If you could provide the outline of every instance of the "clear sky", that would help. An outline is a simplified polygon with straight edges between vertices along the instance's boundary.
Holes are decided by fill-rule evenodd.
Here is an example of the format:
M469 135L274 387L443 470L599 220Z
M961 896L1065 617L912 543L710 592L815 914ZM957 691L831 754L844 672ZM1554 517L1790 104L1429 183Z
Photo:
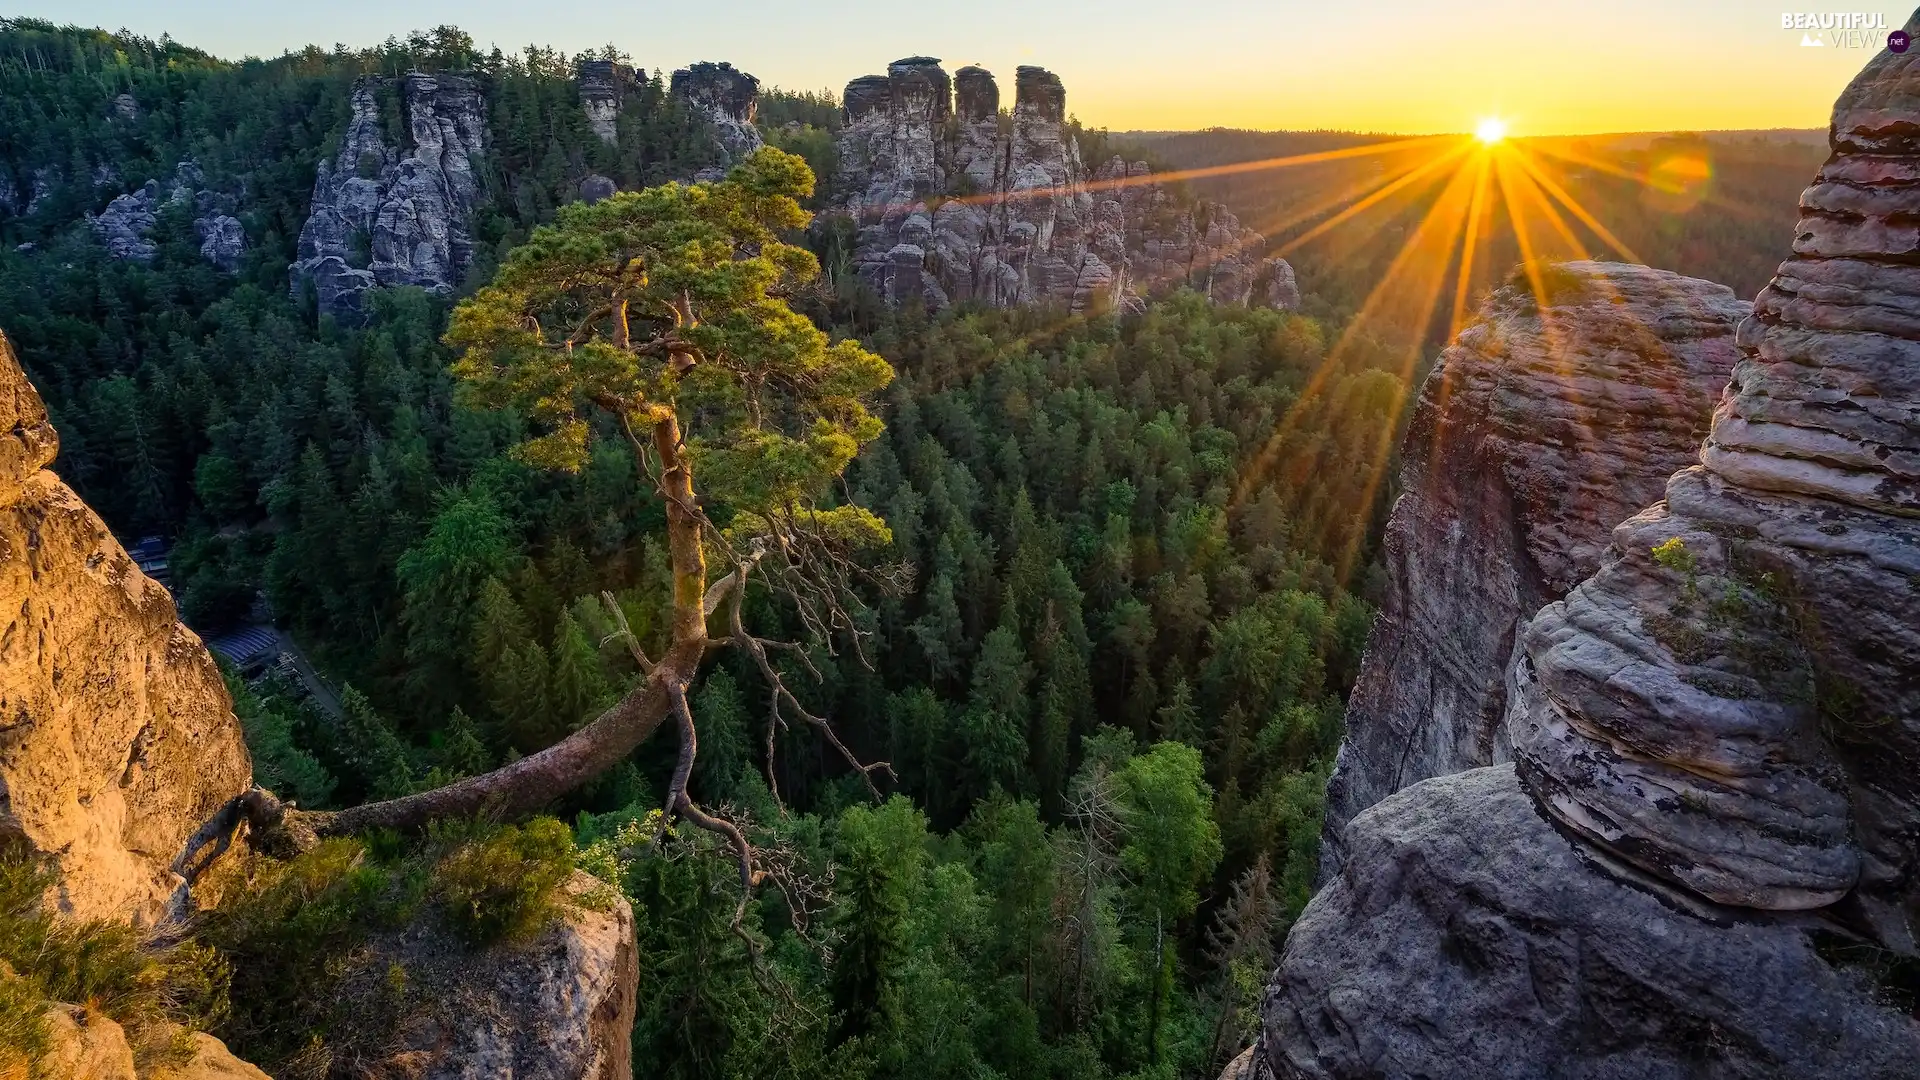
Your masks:
M1223 126L1296 129L1321 127L1413 133L1471 130L1481 116L1500 114L1518 135L1647 130L1825 126L1832 99L1873 50L1846 47L1829 31L1821 47L1802 47L1803 32L1781 28L1782 11L1840 11L1801 0L1307 0L960 0L908 3L891 0L687 0L598 3L569 0L308 0L14 0L8 13L172 37L224 57L270 56L311 43L361 45L443 23L459 24L483 46L540 43L573 52L612 41L648 68L722 59L788 89L834 87L909 54L940 56L950 68L978 62L998 73L1009 100L1014 65L1039 63L1063 76L1070 110L1091 125L1115 129ZM1897 29L1911 9L1853 5Z

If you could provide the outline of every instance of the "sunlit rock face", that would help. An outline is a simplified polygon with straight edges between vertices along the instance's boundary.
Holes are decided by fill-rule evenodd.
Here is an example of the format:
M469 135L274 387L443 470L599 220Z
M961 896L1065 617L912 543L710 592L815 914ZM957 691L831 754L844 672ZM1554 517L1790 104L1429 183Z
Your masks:
M484 95L478 80L468 76L411 72L397 79L363 75L352 87L352 117L337 155L319 164L310 211L299 240L299 260L289 269L295 294L311 286L321 313L351 322L362 316L362 293L375 286L412 285L445 295L455 289L472 257L471 214L483 194L476 170L489 139ZM379 96L382 91L397 93L408 131L406 147L389 146L383 133Z
M1519 626L1600 566L1614 524L1661 496L1668 475L1691 462L1737 359L1733 331L1752 308L1721 285L1635 265L1577 261L1547 271L1550 294L1542 305L1528 283L1498 289L1446 350L1424 385L1401 452L1401 495L1390 517L1382 550L1388 584L1346 715L1346 734L1329 785L1322 876L1338 869L1344 827L1359 811L1419 780L1507 760L1505 673Z
M1803 195L1793 249L1739 331L1740 358L1695 467L1672 476L1663 503L1620 525L1603 569L1539 615L1524 633L1509 721L1523 778L1556 818L1646 871L1720 903L1766 909L1811 909L1845 900L1842 915L1889 948L1914 952L1920 844L1920 269L1912 258L1920 248L1920 56L1884 52L1839 97L1831 125L1832 156Z
M0 609L8 613L0 633L0 842L20 842L49 860L56 876L52 905L75 916L157 921L169 913L181 879L170 868L190 836L228 800L248 788L251 763L220 672L198 638L178 621L167 590L143 575L95 513L48 468L59 445L40 398L0 336Z
M1804 194L1792 253L1735 332L1736 364L1695 465L1674 473L1659 501L1617 525L1599 567L1522 627L1506 676L1506 726L1515 761L1422 781L1358 814L1345 829L1339 870L1297 921L1263 1005L1262 1055L1278 1077L1914 1077L1920 1038L1911 998L1920 787L1920 349L1920 57L1881 53L1839 98L1831 129L1833 155Z
M1290 265L1264 256L1265 240L1217 203L1180 203L1151 180L1147 166L1115 158L1089 173L1067 118L1065 89L1057 75L1038 67L1017 68L1012 108L1002 115L1000 88L990 71L969 65L949 76L934 57L910 57L891 64L887 74L855 78L846 88L834 188L836 206L858 229L853 269L889 303L921 303L933 309L968 300L998 307L1049 303L1072 311L1139 307L1145 296L1191 285L1218 303L1296 308L1300 296Z

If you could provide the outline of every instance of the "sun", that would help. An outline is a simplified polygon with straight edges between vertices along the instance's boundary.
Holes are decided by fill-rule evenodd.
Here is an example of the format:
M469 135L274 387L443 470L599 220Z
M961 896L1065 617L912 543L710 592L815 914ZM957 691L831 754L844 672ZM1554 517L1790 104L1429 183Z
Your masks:
M1495 117L1489 117L1480 121L1476 130L1476 136L1483 144L1492 145L1498 143L1504 139L1507 133L1507 126L1505 121Z

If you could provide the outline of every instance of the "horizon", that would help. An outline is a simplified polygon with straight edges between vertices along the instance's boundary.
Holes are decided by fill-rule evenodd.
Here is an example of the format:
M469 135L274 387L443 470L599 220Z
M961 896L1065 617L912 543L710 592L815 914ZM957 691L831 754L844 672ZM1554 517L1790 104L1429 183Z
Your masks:
M1201 0L1170 20L1160 10L1059 7L1035 11L1006 0L987 0L937 35L890 21L872 0L860 0L840 19L798 17L766 0L747 0L717 33L699 13L548 13L490 0L467 4L430 0L398 18L391 7L353 0L313 10L263 12L224 0L195 0L161 9L128 0L33 0L10 15L172 40L230 61L273 58L310 46L363 48L438 25L459 25L481 48L516 53L531 44L574 55L612 43L645 69L669 71L700 60L728 61L773 89L840 92L848 81L909 55L938 56L949 70L977 62L1009 84L1016 64L1037 64L1059 75L1067 88L1069 112L1090 127L1141 133L1202 130L1337 131L1389 136L1465 133L1489 116L1501 118L1514 138L1825 129L1833 96L1883 43L1886 31L1783 29L1781 8L1736 0L1709 0L1677 13L1653 0L1623 0L1603 26L1572 0L1481 3L1472 14L1438 12L1406 0L1377 0L1354 9L1283 12L1236 0ZM1891 29L1907 21L1898 9L1865 9Z

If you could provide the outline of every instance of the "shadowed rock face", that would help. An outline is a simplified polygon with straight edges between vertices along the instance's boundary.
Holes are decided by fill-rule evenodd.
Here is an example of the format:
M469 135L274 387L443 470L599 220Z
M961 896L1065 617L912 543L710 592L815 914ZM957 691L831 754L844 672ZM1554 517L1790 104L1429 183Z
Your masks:
M230 208L235 200L204 187L205 179L198 165L191 161L179 162L163 196L160 181L151 179L139 190L115 197L99 214L87 218L94 232L113 257L147 263L158 255L158 246L151 235L161 211L171 206L191 206L196 234L202 239L200 254L224 272L235 272L247 244L243 223L223 211Z
M713 126L715 136L725 159L721 165L696 174L695 180L714 180L723 177L728 167L765 144L754 122L757 108L758 79L725 63L700 62L672 73L669 91L704 116Z
M1390 518L1383 547L1388 586L1347 711L1346 733L1328 792L1322 876L1338 869L1344 826L1364 808L1419 780L1507 760L1505 673L1519 626L1600 566L1614 524L1661 496L1667 476L1690 463L1736 360L1734 329L1752 307L1723 286L1631 264L1568 263L1552 272L1553 295L1542 309L1526 284L1499 289L1447 349L1424 385L1402 450L1401 495Z
M581 62L578 80L579 94L591 130L604 142L612 145L616 140L618 115L624 99L635 83L635 72L628 66L611 60L593 60Z
M1076 311L1097 307L1137 308L1147 295L1189 285L1218 303L1296 307L1300 298L1292 270L1283 260L1264 258L1265 241L1217 203L1180 203L1151 180L1146 165L1114 159L1090 176L1066 120L1065 92L1059 77L1041 68L1022 66L1016 73L1014 105L1005 119L999 115L1000 91L990 71L968 65L949 78L934 57L912 57L892 63L886 76L865 76L849 82L843 98L846 122L838 140L837 207L858 225L855 271L890 303L915 302L935 308L970 299L1001 307L1048 302Z
M0 336L0 609L8 613L0 637L0 838L14 837L50 857L59 879L52 902L72 915L156 921L168 911L179 880L170 867L196 829L249 784L250 761L221 676L199 639L178 622L166 590L143 575L96 515L46 467L59 445L39 397Z
M407 1033L407 1047L387 1062L387 1073L431 1080L508 1077L544 1080L630 1080L632 1031L638 995L638 962L631 905L586 874L578 872L563 887L559 918L528 942L501 942L476 952L429 920L420 920L398 932L377 936L368 945L372 959L361 968L377 979L394 963L407 970L410 989L440 1004L432 1020Z
M361 316L361 294L374 286L409 285L444 294L454 290L471 259L470 217L482 194L475 170L488 139L485 99L478 81L468 76L412 72L395 80L363 75L352 90L352 118L337 155L319 164L310 212L299 239L299 260L289 269L294 291L312 284L321 313L352 322ZM397 90L408 129L407 146L389 148L383 134L379 100L381 90Z
M1678 1080L1696 1077L1911 1077L1920 1055L1920 1027L1905 1013L1876 1003L1854 976L1822 960L1804 926L1711 913L1704 918L1609 873L1551 825L1517 781L1511 764L1428 780L1389 798L1358 817L1347 832L1349 859L1292 927L1283 963L1263 1002L1263 1044L1273 1073L1286 1080L1411 1077L1607 1080Z
M1920 269L1911 262L1920 245L1920 57L1885 53L1870 62L1835 104L1831 157L1804 194L1793 249L1739 331L1740 359L1696 465L1669 480L1665 501L1618 527L1608 564L1529 626L1513 676L1516 698L1509 719L1523 778L1564 823L1647 871L1721 903L1771 909L1815 909L1846 898L1845 913L1888 948L1914 953L1920 837Z

